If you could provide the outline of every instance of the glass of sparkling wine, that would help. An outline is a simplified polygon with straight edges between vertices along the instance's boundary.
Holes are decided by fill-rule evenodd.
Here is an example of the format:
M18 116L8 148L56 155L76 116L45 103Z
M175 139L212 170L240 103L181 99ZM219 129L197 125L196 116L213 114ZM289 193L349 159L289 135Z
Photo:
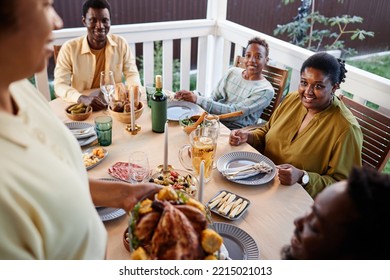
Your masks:
M115 83L114 76L112 71L102 71L100 75L100 88L104 96L107 103L108 104L110 104L110 100L112 100L115 90Z

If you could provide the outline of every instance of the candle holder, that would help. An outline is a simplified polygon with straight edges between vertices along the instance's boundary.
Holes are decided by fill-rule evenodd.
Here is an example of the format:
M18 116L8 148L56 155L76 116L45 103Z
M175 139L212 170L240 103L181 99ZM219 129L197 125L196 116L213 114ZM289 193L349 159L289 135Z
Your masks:
M161 164L157 166L156 169L158 173L161 173L163 170L164 164ZM174 170L174 167L172 165L168 164L167 167L168 170L166 171L170 171Z
M125 129L127 130L125 131L131 132L132 136L133 135L139 134L137 133L141 131L141 126L137 124L134 125L134 129L133 130L131 124L127 124Z

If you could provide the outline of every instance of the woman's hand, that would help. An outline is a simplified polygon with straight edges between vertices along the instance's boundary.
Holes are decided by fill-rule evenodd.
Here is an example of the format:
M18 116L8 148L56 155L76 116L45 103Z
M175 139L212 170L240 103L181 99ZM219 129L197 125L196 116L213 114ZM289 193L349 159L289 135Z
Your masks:
M282 185L291 185L296 183L299 182L303 175L303 171L289 164L283 164L276 166L278 170L278 176L279 180Z
M128 211L132 210L137 203L142 200L146 198L150 198L152 200L155 193L157 193L163 186L152 183L142 183L140 184L128 185L130 188L129 192L125 198L124 196L123 203L123 210L124 208L127 212Z
M174 98L178 100L182 100L194 103L196 103L197 99L197 95L190 91L185 90L181 90L181 91L176 92Z
M230 135L229 138L229 143L233 146L237 146L248 141L249 135L250 133L247 131L240 129L236 130L233 130Z
M132 210L138 201L145 199L143 198L151 197L160 190L163 186L158 184L150 183L131 184L119 181L115 182L99 180L89 178L90 187L90 191L92 199L95 205L116 208L122 208L128 211Z

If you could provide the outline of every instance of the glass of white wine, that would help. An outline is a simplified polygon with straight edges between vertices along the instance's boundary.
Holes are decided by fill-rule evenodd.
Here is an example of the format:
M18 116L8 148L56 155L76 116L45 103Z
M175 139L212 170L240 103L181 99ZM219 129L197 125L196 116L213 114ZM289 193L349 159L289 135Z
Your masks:
M106 101L110 106L110 100L112 100L115 90L115 82L114 78L113 71L102 71L100 75L100 88L102 92L104 95Z

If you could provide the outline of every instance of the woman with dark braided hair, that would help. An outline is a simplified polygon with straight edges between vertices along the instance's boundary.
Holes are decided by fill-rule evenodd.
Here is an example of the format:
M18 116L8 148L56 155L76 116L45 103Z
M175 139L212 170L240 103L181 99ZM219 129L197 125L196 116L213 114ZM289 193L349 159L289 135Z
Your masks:
M339 259L370 260L389 259L390 244L388 227L384 226L384 222L390 220L390 209L387 204L390 196L390 174L379 174L376 170L368 168L353 168L347 181L338 182L327 188L316 197L312 210L309 214L295 220L296 228L290 244L282 249L282 259L322 259L335 260Z
M346 70L344 62L326 53L317 53L307 59L303 64L300 71L301 75L298 92L288 94L282 103L275 111L270 119L264 126L253 131L239 130L232 131L229 140L231 145L239 145L245 142L249 143L270 159L277 165L279 181L286 186L299 182L313 198L327 186L347 178L349 172L353 166L361 166L362 133L358 122L349 110L334 93L339 87L340 83L344 82Z

